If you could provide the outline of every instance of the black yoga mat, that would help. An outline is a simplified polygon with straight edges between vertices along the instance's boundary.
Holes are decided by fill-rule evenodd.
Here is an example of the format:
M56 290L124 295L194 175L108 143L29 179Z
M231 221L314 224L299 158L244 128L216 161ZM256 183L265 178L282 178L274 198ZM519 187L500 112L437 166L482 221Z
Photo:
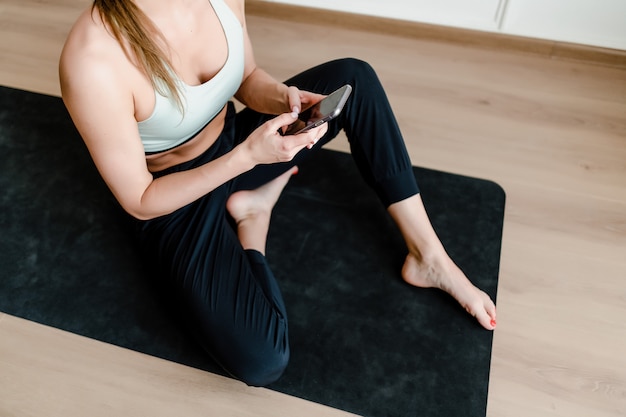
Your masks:
M437 290L412 288L401 280L400 271L406 251L402 239L373 193L362 182L349 155L323 149L293 177L276 206L266 254L282 287L289 314L292 357L285 375L269 388L365 416L408 416L485 417L492 338L492 333L481 328L449 295ZM221 374L221 370L203 353L165 306L136 256L127 219L100 178L60 99L0 86L0 186L2 193L0 212L0 311L142 352ZM450 255L476 284L496 299L505 196L503 190L493 182L415 167L427 210Z

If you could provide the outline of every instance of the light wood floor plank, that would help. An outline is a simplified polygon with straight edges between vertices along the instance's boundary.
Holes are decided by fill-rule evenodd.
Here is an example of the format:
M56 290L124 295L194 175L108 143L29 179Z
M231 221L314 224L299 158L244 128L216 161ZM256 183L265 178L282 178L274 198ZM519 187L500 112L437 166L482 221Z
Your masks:
M415 165L494 180L506 190L507 201L498 302L498 328L495 335L488 407L488 417L616 417L626 415L626 215L626 69L564 60L516 52L372 33L291 21L283 13L278 21L264 14L248 18L259 63L281 80L305 68L335 57L352 56L367 60L376 68L392 102ZM4 0L0 7L0 84L58 95L57 56L68 28L88 0ZM104 363L109 347L93 348L87 372L107 372ZM182 384L193 385L207 377L189 369L177 375ZM37 371L23 364L25 371L15 378L38 381ZM149 372L154 361L129 365L135 373ZM7 354L20 358L19 346L12 348L3 341ZM331 143L332 149L348 150L344 139ZM16 398L26 398L30 391L17 389L11 391ZM11 321L11 325L28 333L28 324ZM11 383L0 374L0 393ZM90 398L97 403L107 402L93 391ZM57 339L52 331L39 346ZM241 394L238 401L246 407L249 398ZM151 404L135 405L151 411ZM50 376L55 367L48 361Z
M348 417L354 415L262 388L251 388L240 382L72 334L3 314L0 322L0 416L44 416L49 417L88 416L93 417L104 416L215 416L244 417L309 416Z

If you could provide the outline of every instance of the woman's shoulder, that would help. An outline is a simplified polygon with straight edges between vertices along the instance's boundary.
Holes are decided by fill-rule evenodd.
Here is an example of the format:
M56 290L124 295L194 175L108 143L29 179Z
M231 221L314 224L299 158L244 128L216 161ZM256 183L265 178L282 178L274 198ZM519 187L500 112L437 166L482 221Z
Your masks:
M90 8L82 13L75 22L66 39L59 61L59 69L62 84L70 79L80 80L82 74L92 79L104 77L108 81L114 80L117 74L122 74L128 71L129 61L121 46L103 22L97 10Z
M119 44L103 22L97 10L89 8L80 15L72 27L66 39L62 52L61 59L83 59L91 57L98 57L104 55L108 57L117 53L122 52Z

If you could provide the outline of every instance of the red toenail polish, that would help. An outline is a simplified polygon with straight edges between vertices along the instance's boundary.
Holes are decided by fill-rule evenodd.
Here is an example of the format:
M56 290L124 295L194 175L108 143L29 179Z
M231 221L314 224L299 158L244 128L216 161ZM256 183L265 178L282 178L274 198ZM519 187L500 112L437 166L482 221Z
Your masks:
M495 327L496 325L496 320L494 320L492 319L490 323L491 325Z

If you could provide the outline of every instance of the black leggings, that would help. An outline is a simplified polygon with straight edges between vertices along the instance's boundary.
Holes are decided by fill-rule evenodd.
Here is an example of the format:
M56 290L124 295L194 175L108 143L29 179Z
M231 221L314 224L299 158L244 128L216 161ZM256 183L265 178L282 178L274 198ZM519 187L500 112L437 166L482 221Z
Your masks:
M262 165L224 184L198 200L168 215L139 223L138 236L141 249L148 263L161 280L185 321L204 348L228 373L250 385L263 386L277 380L283 372L289 359L288 327L285 306L277 283L263 255L255 250L243 250L225 207L226 200L234 191L256 188L281 174L336 136L343 128L350 142L351 152L361 174L386 206L414 195L419 192L404 142L383 89L373 69L366 63L353 59L343 59L327 63L301 73L285 83L305 90L327 94L347 83L353 86L352 95L340 116L329 123L328 133L310 150L304 149L289 163ZM225 127L219 139L200 157L158 173L156 177L200 166L230 151L262 123L272 117L246 109L236 113L230 102Z

